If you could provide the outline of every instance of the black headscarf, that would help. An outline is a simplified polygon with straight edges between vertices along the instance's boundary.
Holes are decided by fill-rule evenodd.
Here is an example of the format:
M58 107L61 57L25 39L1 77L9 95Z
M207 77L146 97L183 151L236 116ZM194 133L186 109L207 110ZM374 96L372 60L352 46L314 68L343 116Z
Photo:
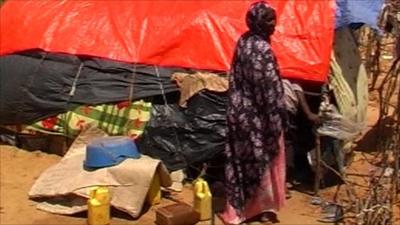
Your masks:
M268 6L268 4L262 1L252 4L246 15L246 23L248 27L250 32L252 33L263 37L269 41L269 37L274 33L276 21L276 13L274 9Z

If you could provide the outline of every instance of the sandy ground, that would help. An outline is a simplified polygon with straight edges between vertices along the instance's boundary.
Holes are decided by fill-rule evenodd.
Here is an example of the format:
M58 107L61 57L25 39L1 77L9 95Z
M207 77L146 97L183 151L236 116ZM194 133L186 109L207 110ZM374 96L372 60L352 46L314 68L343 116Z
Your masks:
M1 182L0 211L0 224L86 224L86 213L73 216L64 216L47 213L36 209L34 201L29 200L27 195L32 185L35 181L45 169L57 163L62 158L58 156L37 151L31 152L4 145L0 145ZM319 207L311 205L310 202L312 196L298 192L293 191L292 198L287 201L286 205L278 215L281 224L285 225L294 224L299 224L303 225L312 224L322 224L317 221L320 215ZM377 104L371 103L368 111L369 115L368 128L365 138L361 140L355 148L358 152L356 152L353 165L351 169L358 173L367 173L371 166L365 161L365 157L362 157L360 152L372 152L376 150L373 144L374 138L374 134L373 125L375 124L378 113ZM162 203L145 211L141 217L135 220L122 213L112 212L111 225L124 224L154 224L155 216L155 208L173 203L170 200L163 198ZM191 204L192 198L191 186L185 186L183 192L172 194L175 198ZM322 190L321 194L325 200L332 200L335 187ZM206 221L198 224L211 224L211 221ZM215 224L223 224L217 218ZM395 213L399 215L398 205ZM400 219L395 222L400 225Z

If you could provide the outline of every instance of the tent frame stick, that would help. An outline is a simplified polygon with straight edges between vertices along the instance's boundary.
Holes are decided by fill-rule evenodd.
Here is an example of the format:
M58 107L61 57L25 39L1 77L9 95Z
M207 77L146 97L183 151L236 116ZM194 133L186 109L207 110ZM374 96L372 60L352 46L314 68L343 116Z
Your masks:
M317 134L316 137L315 141L316 143L316 169L314 183L314 196L319 196L320 185L321 177L321 148L320 139L320 135Z

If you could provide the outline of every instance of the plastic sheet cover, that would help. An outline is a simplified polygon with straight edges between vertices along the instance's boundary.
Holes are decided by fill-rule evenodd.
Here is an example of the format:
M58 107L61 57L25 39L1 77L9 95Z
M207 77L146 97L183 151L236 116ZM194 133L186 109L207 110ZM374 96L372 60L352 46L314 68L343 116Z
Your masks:
M169 79L174 72L188 72L180 68L164 67L158 67L158 76L155 68L151 66L135 64L135 68L130 64L93 57L87 58L70 55L34 51L0 57L0 124L28 124L74 109L80 105L94 105L108 103L116 103L130 99L137 100L178 91L178 87ZM75 91L71 96L71 90Z
M19 51L38 48L47 51L101 57L128 62L226 71L229 67L236 41L247 29L245 22L245 14L252 1L125 1L108 1L92 0L78 1L30 0L9 0L1 7L0 22L1 32L0 55L10 54ZM297 1L267 0L277 10L278 24L273 39L273 47L277 55L283 76L315 81L326 81L332 44L335 14L335 2L331 0L317 1L313 0Z
M224 151L226 135L226 110L227 98L226 93L222 93L212 92L204 90L193 96L188 102L188 107L184 109L175 104L163 104L153 105L151 118L147 125L142 137L137 144L141 152L152 157L161 159L168 169L172 171L185 168L194 164L209 161L216 157Z
M373 28L378 29L378 17L384 3L384 0L364 0L360 1L352 0L336 0L337 4L336 13L336 28L343 27L349 25L353 23L361 23L369 25Z

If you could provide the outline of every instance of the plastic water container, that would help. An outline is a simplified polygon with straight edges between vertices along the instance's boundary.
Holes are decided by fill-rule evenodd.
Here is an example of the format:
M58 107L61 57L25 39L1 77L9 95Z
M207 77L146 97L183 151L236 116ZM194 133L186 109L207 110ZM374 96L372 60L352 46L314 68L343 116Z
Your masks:
M152 206L160 203L161 201L161 191L160 178L158 173L155 173L155 174L151 183L147 196L147 203Z
M199 213L199 216L200 220L207 220L211 219L212 215L212 195L209 188L208 184L204 179L200 178L199 178L195 180L194 185L194 210Z
M92 189L91 188L88 203L88 216L87 221L88 225L108 225L110 222L110 196L109 191L107 187L96 187Z

